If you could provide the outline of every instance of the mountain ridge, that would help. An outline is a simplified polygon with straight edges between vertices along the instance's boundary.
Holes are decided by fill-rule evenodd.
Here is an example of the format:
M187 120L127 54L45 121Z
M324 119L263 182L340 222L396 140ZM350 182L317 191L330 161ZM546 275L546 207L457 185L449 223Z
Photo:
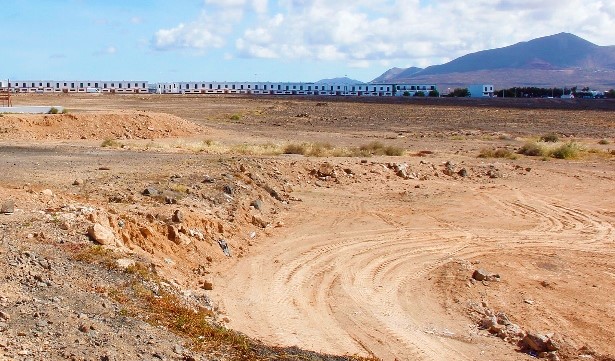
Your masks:
M615 86L615 46L599 46L570 33L559 33L522 42L499 48L484 50L464 55L444 64L429 66L423 69L413 67L402 70L394 67L372 81L380 83L385 75L388 82L401 82L437 84L447 86L468 85L472 83L486 83L493 84L497 87L524 86L548 86L577 85L601 87Z

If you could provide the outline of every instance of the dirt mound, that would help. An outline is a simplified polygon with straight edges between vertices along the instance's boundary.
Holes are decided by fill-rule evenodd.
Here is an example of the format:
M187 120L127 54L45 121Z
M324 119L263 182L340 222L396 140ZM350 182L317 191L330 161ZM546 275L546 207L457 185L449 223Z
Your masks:
M201 127L195 124L178 117L162 113L122 111L110 113L75 113L51 115L41 115L3 114L0 118L0 139L13 140L59 140L92 139L100 140L107 139L152 139L188 136L196 134L202 131Z

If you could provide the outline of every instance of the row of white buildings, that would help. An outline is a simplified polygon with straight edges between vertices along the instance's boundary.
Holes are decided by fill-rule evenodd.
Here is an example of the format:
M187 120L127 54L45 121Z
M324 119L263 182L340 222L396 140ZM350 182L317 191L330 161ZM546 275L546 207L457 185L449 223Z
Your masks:
M133 81L61 80L11 80L7 81L0 81L0 88L7 88L14 93L114 93L118 94L135 93L180 94L243 94L266 95L327 95L350 96L413 96L418 92L423 92L426 97L430 91L437 91L436 84L368 84L364 83L352 84L345 83L261 82L180 82L150 83L146 81Z

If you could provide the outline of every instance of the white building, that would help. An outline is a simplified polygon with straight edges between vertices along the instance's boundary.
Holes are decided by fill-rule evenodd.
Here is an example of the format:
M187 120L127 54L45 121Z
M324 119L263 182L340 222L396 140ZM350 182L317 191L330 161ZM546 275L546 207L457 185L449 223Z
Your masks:
M82 93L91 92L114 93L148 93L148 81L111 81L89 80L64 80L60 81L54 80L12 80L8 82L8 86L13 92L20 93Z
M468 89L470 93L470 97L476 98L485 97L493 97L494 95L494 86L492 85L480 84L473 84L468 87Z

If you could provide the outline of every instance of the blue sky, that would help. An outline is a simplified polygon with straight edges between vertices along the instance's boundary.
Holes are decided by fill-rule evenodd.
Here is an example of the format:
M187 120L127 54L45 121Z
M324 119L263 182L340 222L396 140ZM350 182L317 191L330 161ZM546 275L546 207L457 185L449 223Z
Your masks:
M391 67L425 66L442 63L467 53L502 46L564 31L575 34L600 45L614 45L612 31L615 27L615 2L611 0L580 1L572 0L557 3L528 0L269 0L12 0L3 2L2 24L5 30L0 34L3 50L0 59L0 79L81 79L175 81L314 81L324 78L346 76L363 81L369 81Z

